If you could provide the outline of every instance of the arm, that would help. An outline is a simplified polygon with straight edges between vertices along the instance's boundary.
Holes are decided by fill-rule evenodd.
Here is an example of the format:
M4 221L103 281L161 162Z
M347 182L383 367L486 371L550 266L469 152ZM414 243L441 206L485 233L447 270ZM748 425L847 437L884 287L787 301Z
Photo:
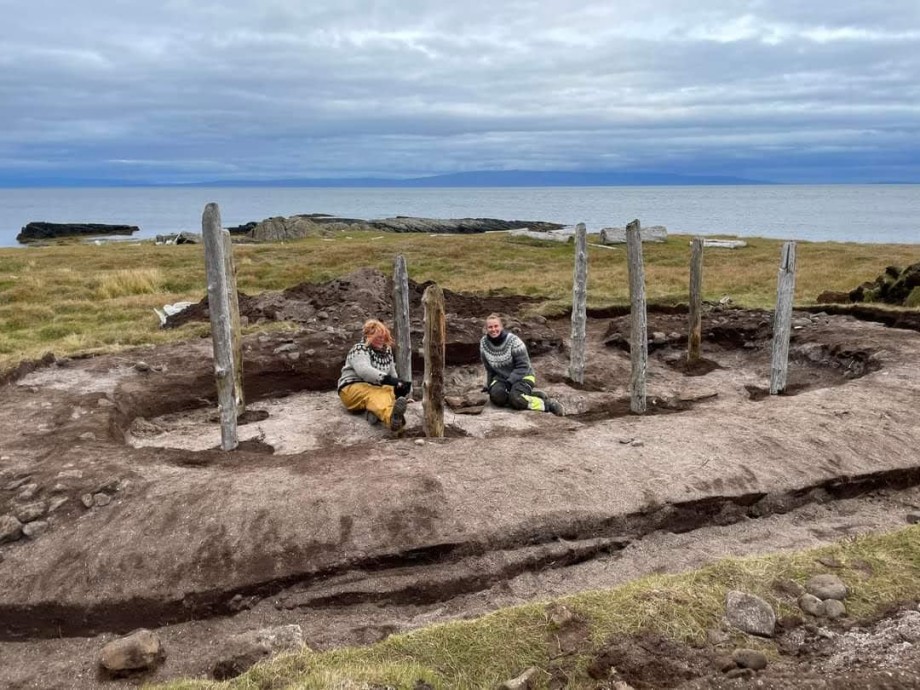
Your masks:
M365 382L377 385L381 385L386 374L372 366L370 355L365 347L355 347L348 355L347 359L348 363L357 375Z
M512 359L514 368L509 378L509 382L513 384L521 380L529 374L533 373L532 367L526 347L521 339L515 336L516 340L512 345Z

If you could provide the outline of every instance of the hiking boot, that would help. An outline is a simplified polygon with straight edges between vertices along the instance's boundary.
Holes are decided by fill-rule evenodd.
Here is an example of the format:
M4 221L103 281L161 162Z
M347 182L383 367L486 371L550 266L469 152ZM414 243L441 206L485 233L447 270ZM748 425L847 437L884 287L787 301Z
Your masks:
M408 403L407 399L404 397L399 397L395 401L391 416L390 425L390 430L396 432L401 430L406 425L405 414Z
M565 416L565 409L562 403L555 399L551 399L546 402L546 411L547 411L557 416Z
M376 414L370 411L366 411L365 414L366 421L372 426L377 425L380 421Z

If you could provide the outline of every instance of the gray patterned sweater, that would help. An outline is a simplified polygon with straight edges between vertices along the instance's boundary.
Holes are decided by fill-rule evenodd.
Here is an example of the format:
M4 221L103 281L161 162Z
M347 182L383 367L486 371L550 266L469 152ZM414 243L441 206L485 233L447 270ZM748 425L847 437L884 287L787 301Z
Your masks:
M388 375L396 377L397 375L395 363L391 349L387 347L382 350L377 350L361 341L352 347L346 357L336 389L340 391L346 386L353 383L364 382L376 385L381 385L384 377Z
M503 330L499 338L493 339L484 334L480 342L480 356L486 372L486 387L494 380L500 380L513 384L527 376L534 374L526 347L520 338L514 334Z

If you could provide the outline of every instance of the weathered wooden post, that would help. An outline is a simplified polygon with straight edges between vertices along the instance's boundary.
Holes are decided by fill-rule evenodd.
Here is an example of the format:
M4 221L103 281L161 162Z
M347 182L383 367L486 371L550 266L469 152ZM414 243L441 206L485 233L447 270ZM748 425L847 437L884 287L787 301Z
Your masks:
M795 283L795 241L784 243L778 277L776 310L774 316L774 327L771 370L770 394L775 395L784 391L786 387L788 363L788 354L791 330L792 312Z
M409 308L408 278L406 262L403 255L397 255L394 266L393 285L394 324L396 346L396 365L398 378L405 381L412 381L411 347Z
M443 291L436 283L426 288L422 300L424 312L424 336L423 340L424 360L423 403L425 430L427 437L444 437L444 395L445 389L444 380L446 329L445 307Z
M702 275L704 243L702 237L696 237L692 239L691 248L690 277L689 292L689 314L688 363L693 363L700 358L701 337L702 293Z
M630 408L632 412L640 414L646 412L646 383L648 350L647 343L647 321L644 270L640 229L640 221L636 219L629 223L626 228L629 284L631 311L630 353L631 357Z
M232 253L228 232L222 229L219 208L216 203L208 203L202 217L202 232L204 244L209 308L214 356L214 369L217 383L221 430L221 446L223 450L231 450L237 447L237 418L242 400L241 371L242 358L240 344L238 300L235 288L235 278L231 278L233 270Z
M584 223L579 223L575 230L575 252L571 325L571 355L569 373L571 380L580 384L584 383L586 359L586 305L587 283L587 244L586 227Z

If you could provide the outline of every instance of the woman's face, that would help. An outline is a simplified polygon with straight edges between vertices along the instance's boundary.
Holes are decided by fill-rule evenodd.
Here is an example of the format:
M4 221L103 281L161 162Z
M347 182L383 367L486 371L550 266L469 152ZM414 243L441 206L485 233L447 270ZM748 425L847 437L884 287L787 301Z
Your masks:
M486 330L487 334L491 337L496 337L501 334L502 328L502 324L500 320L496 319L488 319L486 322Z
M386 347L387 341L386 337L384 333L378 331L368 336L367 343L375 349L383 349Z

